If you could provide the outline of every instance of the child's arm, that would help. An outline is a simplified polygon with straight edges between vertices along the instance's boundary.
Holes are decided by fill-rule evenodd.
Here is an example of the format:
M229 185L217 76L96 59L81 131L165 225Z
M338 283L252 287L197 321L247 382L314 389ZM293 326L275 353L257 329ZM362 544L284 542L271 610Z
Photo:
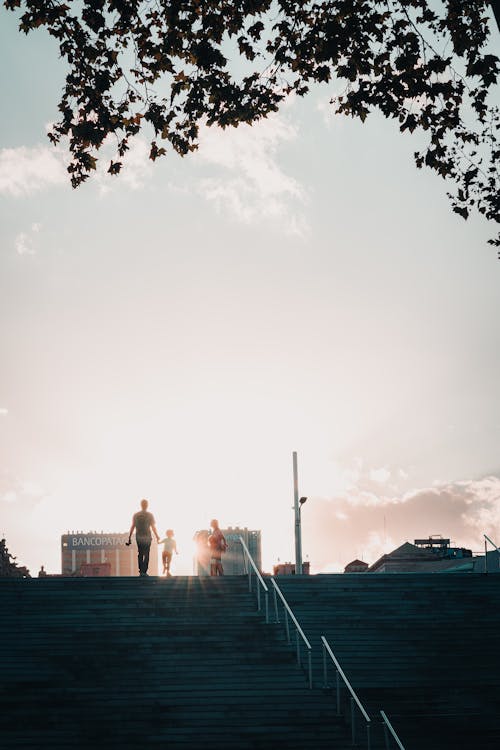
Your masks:
M167 540L165 539L158 539L158 544L161 544L165 542Z
M151 528L155 536L158 543L160 543L160 536L156 528L156 526L153 518L153 524L152 522Z
M179 554L177 547L176 541L174 541L174 549L176 554Z

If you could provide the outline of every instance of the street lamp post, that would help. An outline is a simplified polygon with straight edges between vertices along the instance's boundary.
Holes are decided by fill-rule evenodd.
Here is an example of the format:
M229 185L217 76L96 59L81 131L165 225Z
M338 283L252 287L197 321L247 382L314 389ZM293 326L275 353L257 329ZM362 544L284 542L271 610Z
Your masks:
M302 575L302 551L301 528L301 507L307 498L301 497L299 501L298 481L297 452L293 452L293 472L294 494L294 506L295 528L295 575Z

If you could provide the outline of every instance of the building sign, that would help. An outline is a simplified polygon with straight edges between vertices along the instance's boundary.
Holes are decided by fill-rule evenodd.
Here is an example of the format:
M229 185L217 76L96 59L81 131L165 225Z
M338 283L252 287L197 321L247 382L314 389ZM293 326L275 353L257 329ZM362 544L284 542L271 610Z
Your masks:
M89 570L91 575L132 576L137 575L137 545L127 546L128 534L121 532L115 532L77 531L61 535L61 569L62 575L89 575ZM151 547L150 562L150 570L155 576L158 571L158 545L154 544Z
M124 547L129 535L124 534L78 535L66 535L63 538L63 546L71 550L115 549Z

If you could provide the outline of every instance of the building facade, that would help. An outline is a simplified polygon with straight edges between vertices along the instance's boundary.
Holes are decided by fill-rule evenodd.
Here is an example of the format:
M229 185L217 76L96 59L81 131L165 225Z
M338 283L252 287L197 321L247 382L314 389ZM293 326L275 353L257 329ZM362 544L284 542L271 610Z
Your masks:
M259 571L262 569L261 556L261 531L235 527L229 527L221 530L225 537L228 547L227 551L221 556L225 575L241 575L247 572L242 545L238 538L242 537ZM209 531L201 530L195 533L196 552L194 563L194 571L197 576L210 576L210 549L208 545Z
M128 533L117 533L78 532L61 535L61 572L63 576L94 575L91 571L96 570L95 575L126 576L138 576L137 548L134 542L127 547ZM154 542L151 546L149 569L150 574L157 575L158 571L158 545ZM105 574L101 571L110 571Z

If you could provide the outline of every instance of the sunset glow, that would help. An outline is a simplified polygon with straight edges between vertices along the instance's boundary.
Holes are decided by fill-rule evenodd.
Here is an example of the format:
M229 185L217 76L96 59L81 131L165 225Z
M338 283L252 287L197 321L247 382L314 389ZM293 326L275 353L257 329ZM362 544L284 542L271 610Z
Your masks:
M192 573L193 533L217 517L222 525L262 529L263 569L293 558L292 451L298 451L300 493L309 498L303 509L303 551L315 572L341 569L356 556L370 562L407 540L438 533L477 550L484 531L500 541L499 263L486 242L492 229L475 217L466 223L451 213L443 188L434 176L416 171L411 160L416 141L398 136L392 124L375 117L363 125L332 117L327 88L316 88L306 101L292 101L280 114L236 131L206 130L199 152L181 160L172 154L152 168L144 141L137 139L122 177L114 179L101 170L94 181L73 192L68 185L63 152L47 143L44 126L56 116L55 104L64 70L43 34L24 39L10 13L0 23L0 83L9 104L0 123L0 312L2 364L0 375L0 529L13 553L36 574L41 564L54 573L60 570L60 535L68 530L126 531L142 497L148 498L160 533L173 527L181 555L173 560L173 573Z

